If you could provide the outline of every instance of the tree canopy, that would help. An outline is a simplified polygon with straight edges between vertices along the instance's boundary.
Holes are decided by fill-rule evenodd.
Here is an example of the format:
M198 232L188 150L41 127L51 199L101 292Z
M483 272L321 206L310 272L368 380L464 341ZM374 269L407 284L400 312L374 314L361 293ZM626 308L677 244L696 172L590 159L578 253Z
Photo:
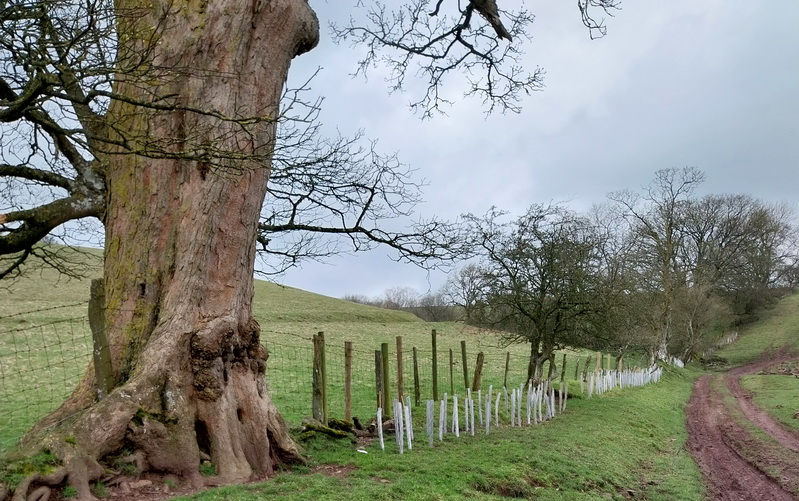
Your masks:
M710 348L723 332L747 321L779 295L798 286L795 278L799 262L799 242L794 212L784 204L768 204L747 195L695 195L705 175L696 168L658 170L651 184L638 191L626 190L608 194L608 202L581 216L560 205L533 205L514 222L501 221L505 214L495 208L483 217L467 216L478 258L455 274L446 286L454 303L462 306L468 323L500 329L507 342L530 341L535 358L545 360L555 348L566 345L611 351L619 356L634 350L648 353L651 359L692 359Z

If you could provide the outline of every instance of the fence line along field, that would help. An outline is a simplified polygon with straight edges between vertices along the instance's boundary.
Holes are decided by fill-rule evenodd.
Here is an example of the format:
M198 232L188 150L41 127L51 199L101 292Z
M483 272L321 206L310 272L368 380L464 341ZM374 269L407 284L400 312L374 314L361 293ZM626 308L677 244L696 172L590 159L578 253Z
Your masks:
M375 415L377 406L375 353L385 342L391 350L388 393L395 399L401 392L416 401L416 387L421 405L433 397L432 329L436 330L436 368L439 393L466 395L465 389L473 384L477 355L482 353L481 385L485 388L517 387L526 381L529 345L502 346L497 334L471 328L459 323L426 323L409 313L372 307L326 297L271 283L256 281L254 312L262 328L262 339L268 351L267 382L273 399L289 423L296 424L312 413L313 336L324 331L327 368L328 417L344 418L345 360L345 341L352 344L351 374L352 414L366 421ZM89 279L65 279L46 269L37 279L19 281L3 292L5 297L0 308L0 450L8 448L40 417L60 405L84 373L92 357L93 341L87 314ZM557 356L557 369L565 362L568 379L574 379L586 369L586 353L568 352ZM398 388L397 365L400 361L404 369L403 388ZM402 354L397 358L397 337L402 339ZM580 388L576 380L572 388Z
M11 316L0 318L4 324L0 332L0 449L7 449L40 417L57 407L70 393L92 359L92 336L88 321L81 317L30 325L8 328ZM326 349L329 416L344 418L344 341L337 342L336 338L346 339L346 332L359 341L353 341L351 372L352 414L368 421L376 413L375 351L384 339L393 339L389 368L389 394L395 397L399 392L396 370L396 335L426 347L410 346L402 352L401 360L405 369L404 394L415 397L414 382L418 384L420 401L433 397L431 334L424 322L408 321L394 323L360 322L336 322L320 324L330 328ZM263 335L269 356L267 364L267 381L272 397L289 423L299 424L303 417L311 416L313 351L312 337L318 327L299 322L294 325L282 325L283 330L265 329ZM527 363L522 346L510 351L490 345L486 335L469 331L456 324L437 325L438 353L438 386L441 394L464 394L464 378L460 337L467 348L467 380L471 386L474 378L474 365L479 349L484 355L481 383L486 387L501 388L505 381L505 368L508 361L507 380L516 386L526 378ZM575 354L571 359L573 364L577 359Z

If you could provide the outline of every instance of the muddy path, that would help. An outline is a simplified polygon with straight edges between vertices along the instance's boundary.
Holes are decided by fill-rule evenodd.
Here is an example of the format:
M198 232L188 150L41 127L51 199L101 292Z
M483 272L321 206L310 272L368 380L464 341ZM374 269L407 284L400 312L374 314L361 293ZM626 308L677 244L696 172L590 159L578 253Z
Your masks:
M799 435L777 422L753 403L751 395L741 386L740 376L756 373L775 364L798 359L797 355L786 352L779 352L749 365L734 369L725 374L702 376L695 384L693 393L686 410L686 421L689 437L687 446L703 473L709 499L723 501L764 500L798 500L791 492L799 492ZM752 433L754 426L777 441L766 441Z

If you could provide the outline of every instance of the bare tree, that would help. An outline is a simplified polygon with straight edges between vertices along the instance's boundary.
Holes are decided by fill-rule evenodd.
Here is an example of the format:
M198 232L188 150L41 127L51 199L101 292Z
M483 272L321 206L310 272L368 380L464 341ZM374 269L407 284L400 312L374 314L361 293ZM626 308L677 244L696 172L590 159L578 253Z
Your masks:
M485 304L485 295L487 291L484 271L477 263L469 263L450 275L447 280L444 287L444 293L449 303L461 307L464 313L464 319L467 324L479 323L481 316L486 312L482 311Z
M410 310L415 314L422 319L429 322L442 322L455 321L461 318L459 311L456 307L447 302L447 298L442 290L437 292L431 292L423 295L418 299L418 306Z
M795 217L793 209L785 204L767 204L748 195L711 195L691 201L684 212L683 222L686 239L683 246L683 261L690 272L690 283L692 287L703 288L727 301L737 315L749 315L773 301L782 287L791 289L790 274L797 262L796 241L796 228L792 223Z
M501 330L506 342L528 342L532 346L528 378L539 377L542 364L560 347L581 344L591 318L596 313L592 297L596 295L595 285L597 258L593 234L587 220L558 205L532 205L524 215L509 224L499 221L504 214L494 209L481 219L470 215L471 232L474 236L474 245L480 249L487 315L480 321L485 325Z
M342 300L348 301L360 304L369 305L374 305L372 300L368 297L364 295L360 294L348 294L341 297Z
M689 361L698 357L715 343L720 335L732 325L733 314L729 305L722 296L715 294L705 285L695 285L684 290L677 300L675 306L675 330L670 349L678 358L684 361Z
M618 361L630 352L650 353L654 356L654 348L658 343L658 329L656 319L657 304L655 295L640 286L644 281L638 262L638 241L625 222L618 206L608 203L592 207L588 215L590 222L598 260L596 270L596 293L592 299L596 313L586 327L589 332L582 341L582 347L614 353Z
M364 5L367 22L353 17L347 25L331 27L337 40L350 43L354 48L365 48L365 54L358 64L358 73L365 75L372 66L383 65L389 70L388 82L392 91L405 89L407 75L420 74L427 83L424 95L411 101L410 108L426 118L442 110L442 106L452 104L442 93L442 87L459 73L467 79L464 94L481 99L489 110L520 112L520 96L542 89L544 73L543 69L525 70L520 65L521 48L524 41L530 39L529 30L535 16L523 8L516 11L505 11L493 0L467 0L460 2L452 0L412 0L393 6L376 2ZM605 35L604 19L596 20L594 11L610 14L620 3L615 0L579 0L578 5L584 23L593 37Z
M793 210L784 204L769 205L747 195L711 195L701 198L694 197L695 187L704 180L704 174L693 168L658 170L654 182L639 193L626 190L608 195L627 222L627 230L637 244L627 256L628 262L634 263L637 275L636 290L658 297L657 347L652 352L662 359L670 355L693 356L715 340L712 336L731 322L729 317L734 313L742 320L770 302L781 280L797 262L794 241Z
M685 264L680 261L682 244L685 237L681 220L684 211L697 185L704 181L705 175L696 168L687 167L682 169L671 168L655 172L655 180L640 193L627 190L610 194L609 198L618 204L638 243L638 262L644 278L649 277L650 283L645 288L660 296L660 332L657 351L657 357L665 359L669 356L668 345L672 332L674 304L678 291L687 284Z
M381 302L384 308L400 310L418 306L419 302L419 293L412 288L408 287L393 287L384 292Z

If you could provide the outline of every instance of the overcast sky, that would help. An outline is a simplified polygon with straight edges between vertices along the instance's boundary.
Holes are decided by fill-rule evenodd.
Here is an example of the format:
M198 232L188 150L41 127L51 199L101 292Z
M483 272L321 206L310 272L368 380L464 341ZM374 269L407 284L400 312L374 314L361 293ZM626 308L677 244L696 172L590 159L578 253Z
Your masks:
M546 72L545 89L524 99L522 113L486 116L479 100L460 100L457 86L450 90L457 104L432 120L420 121L405 105L414 95L390 94L378 70L367 80L348 76L356 69L356 52L347 46L335 46L326 26L336 16L345 19L351 14L340 6L354 0L310 0L323 25L320 47L294 61L290 76L295 82L306 78L319 67L323 69L312 87L325 98L323 121L348 135L362 128L370 138L379 139L380 151L395 152L428 182L418 214L453 219L463 213L482 214L493 205L519 215L529 204L569 200L570 207L580 212L605 199L608 192L628 188L636 190L650 182L656 170L673 167L696 166L707 174L701 193L747 193L767 201L799 202L799 31L794 24L799 17L799 3L795 0L715 0L627 1L608 23L608 35L592 41L573 2L555 0L524 3L537 16L531 30L533 41L525 45L524 65L531 70L540 65ZM391 287L412 287L421 293L441 287L444 274L429 275L413 266L394 263L387 248L368 253L332 258L325 264L309 263L278 280L284 284L335 297L356 293L375 297ZM501 8L512 9L514 2L499 0Z

